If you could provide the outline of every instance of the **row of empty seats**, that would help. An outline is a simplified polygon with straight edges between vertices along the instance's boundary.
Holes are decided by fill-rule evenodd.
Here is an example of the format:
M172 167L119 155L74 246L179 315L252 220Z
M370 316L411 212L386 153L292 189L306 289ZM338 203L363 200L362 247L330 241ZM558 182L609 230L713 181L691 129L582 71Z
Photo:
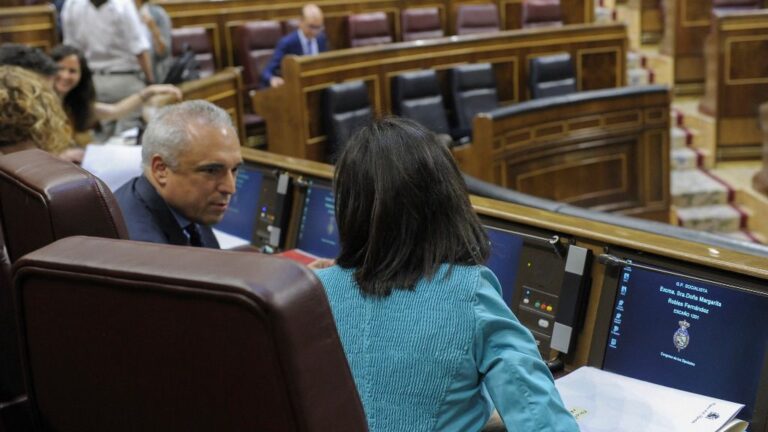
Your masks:
M461 65L448 71L448 98L451 103L452 123L448 117L438 74L430 69L405 73L392 78L392 110L395 114L415 120L436 133L450 137L451 141L458 144L468 142L471 137L473 119L477 114L494 110L499 104L495 73L491 63ZM324 122L329 144L329 159L333 160L349 137L362 125L371 120L374 114L369 99L367 85L362 81L352 81L331 86L326 90L324 106ZM529 85L532 99L569 94L577 90L574 68L569 54L564 53L538 57L531 60Z
M247 22L235 30L233 45L236 63L243 66L246 87L250 89L258 88L260 72L268 61L275 46L282 36L296 30L298 26L298 19L283 21L257 21ZM348 41L350 47L360 47L394 42L392 25L386 12L373 12L350 15L347 19ZM172 30L172 47L174 56L180 56L187 47L196 53L196 59L201 68L201 78L210 75L216 68L213 46L207 30L202 27L186 27ZM445 35L441 15L438 8L414 8L404 10L400 17L403 41L410 41L441 37ZM456 35L462 35L495 32L502 28L497 7L494 3L461 5L457 8ZM523 3L523 27L532 27L562 25L560 0L529 0Z

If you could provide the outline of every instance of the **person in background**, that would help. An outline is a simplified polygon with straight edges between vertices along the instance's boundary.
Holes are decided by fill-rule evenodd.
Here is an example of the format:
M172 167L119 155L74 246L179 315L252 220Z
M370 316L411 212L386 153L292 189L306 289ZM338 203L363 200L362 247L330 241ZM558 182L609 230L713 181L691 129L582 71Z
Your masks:
M45 80L32 71L16 66L0 65L0 153L5 154L33 148L39 148L59 156L70 148L71 133L67 120L56 95Z
M262 72L261 80L263 86L280 87L284 82L280 74L281 61L285 55L312 55L327 51L328 47L324 32L324 20L322 10L316 4L307 4L302 9L302 15L298 30L285 36L279 41L269 62Z
M5 43L0 46L0 65L7 65L18 66L38 74L45 79L48 83L52 85L58 71L58 67L52 59L40 49L27 46L22 44L12 43Z
M164 9L153 2L144 0L136 0L136 6L139 10L141 21L145 25L152 48L151 51L151 57L153 72L155 78L155 82L159 83L163 82L168 71L172 60L171 51L171 34L172 26L170 18Z
M152 85L142 88L136 92L113 104L97 102L92 73L83 54L79 49L65 45L59 45L52 50L52 56L57 65L58 70L54 83L54 89L61 99L76 134L76 141L81 144L88 144L91 140L89 131L100 121L118 120L135 111L154 95L163 94L170 94L178 100L182 97L181 91L176 87L171 85Z
M210 227L221 220L235 191L237 171L242 162L239 139L229 114L222 109L206 101L194 100L164 107L149 123L142 138L142 157L143 175L135 178L115 191L115 196L124 216L130 239L158 243L215 248L219 245Z
M334 185L335 207L341 250L335 265L316 272L325 287L345 353L372 431L481 431L495 405L508 430L546 432L578 431L577 423L563 405L550 372L541 357L531 334L515 317L502 299L499 281L484 265L490 250L488 236L471 206L462 176L449 150L439 143L435 135L409 119L387 118L365 127L351 138L335 167Z
M61 15L64 44L76 47L82 50L92 69L97 101L107 103L116 103L131 95L139 93L145 85L155 83L151 64L150 43L136 7L134 0L66 0ZM138 109L116 122L104 122L101 133L105 138L139 125L141 113Z

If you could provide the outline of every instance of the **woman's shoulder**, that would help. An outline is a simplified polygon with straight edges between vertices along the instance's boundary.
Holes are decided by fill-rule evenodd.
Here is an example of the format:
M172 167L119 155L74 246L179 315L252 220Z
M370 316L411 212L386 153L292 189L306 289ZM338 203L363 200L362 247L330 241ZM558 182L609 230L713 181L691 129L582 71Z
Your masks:
M330 283L339 282L350 280L353 280L353 269L345 269L338 265L335 265L321 269L314 270L317 277L326 285Z

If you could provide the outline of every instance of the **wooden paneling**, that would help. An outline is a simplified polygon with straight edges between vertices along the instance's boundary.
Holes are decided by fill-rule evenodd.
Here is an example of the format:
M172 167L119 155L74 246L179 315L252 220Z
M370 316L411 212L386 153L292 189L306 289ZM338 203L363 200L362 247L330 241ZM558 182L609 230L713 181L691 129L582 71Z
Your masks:
M231 28L251 20L274 20L283 21L298 17L305 2L287 2L273 3L266 0L223 0L219 1L199 0L189 0L181 1L168 0L157 3L164 7L171 18L174 27L203 26L211 29L215 39L217 58L225 61L224 65L233 65ZM400 16L401 11L407 8L426 7L437 7L441 14L443 27L446 34L455 34L456 9L463 4L489 2L482 0L366 0L355 2L335 0L317 2L325 14L326 34L333 49L348 48L347 33L347 16L354 13L385 11L389 17L396 41L401 41ZM563 1L562 11L565 23L576 24L593 22L592 1L581 0ZM499 9L500 21L504 29L519 29L521 22L522 0L494 0Z
M319 121L320 103L324 89L335 83L353 80L365 80L372 95L371 101L376 113L391 113L390 92L390 81L392 77L407 71L430 68L442 71L464 63L488 62L493 64L503 104L528 100L527 80L529 59L538 55L567 51L575 59L577 79L580 89L595 89L617 87L625 84L626 33L623 24L566 26L558 28L509 31L485 35L464 36L331 52L315 56L287 57L283 60L282 70L286 83L283 87L255 92L252 100L254 110L266 119L269 151L312 160L324 160L326 136Z
M51 5L0 8L0 43L15 42L41 48L48 51L57 44L55 13L55 8Z
M245 143L245 134L243 120L243 101L242 92L243 88L240 70L236 68L227 68L208 77L197 80L185 82L179 86L183 93L183 100L204 99L226 110L231 116L239 136L241 144ZM152 102L160 106L172 103L169 97L159 97Z
M664 14L665 18L663 39L660 48L661 53L673 57L674 81L676 92L700 94L703 90L703 86L705 74L704 61L704 41L709 31L712 6L712 0L664 0Z
M643 43L656 43L660 41L663 33L663 23L661 5L661 0L640 0L640 17L641 39Z
M753 187L757 190L766 195L768 195L768 101L760 106L760 125L762 132L762 153L763 167L753 178Z
M758 119L759 105L768 100L768 56L763 54L768 52L768 10L744 12L718 13L713 17L712 33L707 42L707 71L705 95L700 104L700 110L704 113L715 117L716 139L716 155L718 160L741 159L758 159L762 153L762 134L759 128Z
M532 105L527 110L524 105L508 109L503 108L475 118L473 143L468 148L460 150L460 162L464 171L489 182L532 195L599 210L619 212L667 221L669 205L669 95L665 88L647 87L614 97L605 97L613 92L603 91L580 94L576 102L560 99L548 106Z
M629 30L630 43L633 49L637 49L643 44L654 44L659 42L662 37L664 26L660 0L628 0L625 4L617 5L616 9L619 19L627 23Z

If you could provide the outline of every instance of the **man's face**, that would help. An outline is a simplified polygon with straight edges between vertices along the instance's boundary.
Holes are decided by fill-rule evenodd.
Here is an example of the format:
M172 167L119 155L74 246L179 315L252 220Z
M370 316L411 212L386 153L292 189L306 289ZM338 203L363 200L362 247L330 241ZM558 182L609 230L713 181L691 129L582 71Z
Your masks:
M307 16L303 17L300 23L300 27L303 33L307 39L313 39L317 37L324 29L324 23L322 14L318 13L312 13Z
M237 171L242 162L238 138L233 128L212 126L198 121L192 121L188 126L190 141L178 157L178 165L173 168L164 163L158 154L153 158L152 169L155 180L158 185L158 192L167 203L187 219L203 225L213 225L222 219L227 209L230 198L235 191Z

